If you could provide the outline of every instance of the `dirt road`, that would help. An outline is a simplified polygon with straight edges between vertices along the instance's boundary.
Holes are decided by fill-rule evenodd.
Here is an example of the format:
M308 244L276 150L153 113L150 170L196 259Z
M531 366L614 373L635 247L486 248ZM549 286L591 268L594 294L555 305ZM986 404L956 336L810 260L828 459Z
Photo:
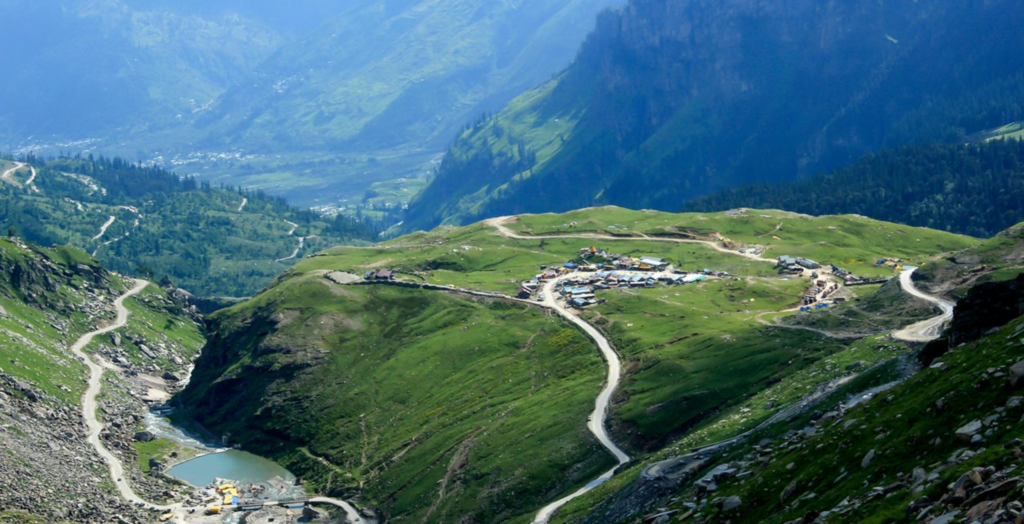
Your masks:
M22 185L13 179L13 174L22 168L26 166L26 164L19 162L15 162L13 167L5 171L0 175L0 179L4 182L20 188ZM34 173L33 178L34 180Z
M306 238L304 237L298 237L299 244L290 256L275 260L277 262L283 262L297 258L298 254L304 246Z
M501 235L508 238L524 240L545 239L573 238L595 240L622 241L644 241L683 244L701 244L706 245L720 252L766 263L776 264L777 260L765 258L759 255L737 251L729 249L717 242L704 240L671 238L665 237L653 237L646 235L631 237L621 237L591 233L544 235L525 235L515 232L506 226L517 218L515 217L502 217L486 220L485 224L496 229Z
M84 351L96 336L112 332L125 326L130 313L124 305L125 300L141 292L149 283L142 280L135 280L133 287L114 302L117 315L115 322L108 326L85 334L71 346L71 352L84 361L90 370L88 386L82 400L82 408L87 427L87 440L107 464L112 479L122 498L133 503L141 503L155 509L170 510L177 506L162 506L151 504L143 500L135 493L126 479L123 465L119 459L102 444L100 437L103 427L97 416L97 397L101 390L104 367L92 360Z
M149 509L173 512L178 522L187 522L190 516L181 504L165 505L153 504L144 500L136 494L125 477L125 471L122 462L104 446L101 440L103 425L97 416L98 406L97 398L102 388L102 377L106 368L89 357L84 350L96 337L124 327L127 323L130 313L124 305L125 300L142 292L150 283L143 280L134 280L132 288L115 300L114 305L117 315L114 323L83 335L70 348L71 352L84 361L89 368L90 374L88 385L82 400L82 409L87 428L87 441L107 464L110 475L121 497L130 503L143 505ZM342 509L352 524L370 524L362 518L352 505L342 500L324 497L314 497L309 502L332 505Z
M116 220L116 216L109 216L108 220L102 225L98 234L92 238L92 241L97 241L105 235L108 229Z

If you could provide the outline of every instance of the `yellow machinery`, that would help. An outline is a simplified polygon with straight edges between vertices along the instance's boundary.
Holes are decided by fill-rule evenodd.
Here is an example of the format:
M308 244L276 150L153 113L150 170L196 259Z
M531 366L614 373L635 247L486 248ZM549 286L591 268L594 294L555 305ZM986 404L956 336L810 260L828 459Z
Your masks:
M211 506L207 508L205 514L208 515L219 515L221 512L221 506L214 505L216 506Z

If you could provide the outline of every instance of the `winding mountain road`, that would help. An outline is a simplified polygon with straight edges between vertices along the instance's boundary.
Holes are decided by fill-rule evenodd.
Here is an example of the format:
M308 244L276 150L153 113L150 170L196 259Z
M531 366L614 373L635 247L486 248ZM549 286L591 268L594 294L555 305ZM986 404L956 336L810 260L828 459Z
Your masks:
M92 238L92 241L97 241L104 236L111 225L116 221L116 217L111 215L106 222L102 225L98 234Z
M120 459L105 447L101 440L103 425L97 416L98 406L97 398L102 388L102 379L105 368L92 360L83 350L98 336L115 331L127 325L130 312L123 304L127 299L140 293L150 284L146 280L136 279L133 283L133 287L115 300L116 319L112 324L83 335L70 347L71 352L88 366L90 373L87 387L82 399L82 409L87 428L87 441L107 464L110 475L122 499L134 504L142 505L152 510L167 511L174 512L179 522L186 522L187 514L182 504L164 505L154 504L144 500L136 494L125 477L124 467ZM351 524L369 524L352 505L343 500L326 497L310 498L309 503L333 505L345 512Z
M618 460L618 465L573 493L542 508L534 518L533 524L547 524L554 513L570 501L585 494L610 479L621 466L631 459L610 438L605 427L607 420L609 403L621 379L621 361L609 342L598 330L557 303L554 297L554 291L558 281L552 281L544 286L545 299L543 305L579 327L596 342L608 365L608 378L604 388L596 399L595 408L588 422L588 428L595 436ZM619 237L594 233L538 235L523 235L506 226L514 221L517 217L498 217L484 222L506 238L525 240L574 238L580 239L616 241L633 240L685 244L703 244L720 252L772 264L777 262L759 255L729 249L718 242L703 240L642 236L636 237ZM952 316L954 303L925 294L914 286L911 277L916 267L903 272L900 276L901 285L909 294L937 305L942 311L941 315L909 326L894 333L894 337L901 340L919 342L934 340L940 335L942 327ZM698 452L707 452L726 446L744 438L755 431L789 416L802 406L802 402L782 410L752 430L727 440L703 448ZM682 462L697 455L692 453L649 466L642 474L649 479L661 475L660 470L670 470ZM771 325L760 316L756 319L763 324Z
M928 342L938 339L942 333L943 326L953 318L955 303L922 292L915 286L912 277L918 268L908 268L899 275L901 287L909 294L933 304L943 311L940 315L908 326L893 333L893 337L899 340L910 342Z
M765 263L776 264L777 260L769 259L762 256L729 249L717 242L708 240L686 239L663 237L652 237L648 235L632 236L617 236L592 233L562 234L534 235L523 235L507 227L509 223L518 217L502 217L486 220L485 224L496 229L502 236L513 239L526 240L549 239L564 239L568 238L616 241L643 241L682 244L703 244L722 253L738 256Z
M545 299L543 304L582 330L595 341L608 365L608 373L605 385L595 402L595 408L588 420L588 429L608 451L612 453L618 461L618 465L573 493L546 506L539 511L533 521L534 524L546 524L554 513L568 502L590 491L610 479L619 467L628 462L631 458L613 442L607 432L606 425L611 399L621 380L621 360L607 339L595 328L577 316L572 314L556 301L554 291L559 281L553 280L544 286Z
M132 503L141 504L160 510L171 510L181 506L164 506L152 504L143 500L133 490L125 477L123 463L103 445L100 438L103 427L97 416L98 403L97 398L101 390L104 367L92 360L84 351L96 336L112 332L125 326L130 313L124 305L125 300L140 293L149 283L143 280L134 280L133 287L115 300L114 304L117 314L114 324L85 334L70 347L71 352L85 362L90 371L88 386L82 398L82 408L87 427L87 441L107 464L112 479L122 498Z
M298 245L291 255L277 260L274 262L283 262L297 258L298 254L304 246L306 238L304 237L298 237L299 242Z
M291 228L289 232L288 231L287 236L293 236L295 232L299 226L299 225L293 222L286 220L285 221Z
M802 407L822 400L839 386L852 379L854 376L846 376L835 381L823 390L815 393L784 409L752 429L729 439L695 449L690 453L665 460L647 466L640 475L645 479L670 478L685 473L688 465L711 453L744 439L757 431L798 413ZM941 309L942 313L935 317L908 326L892 333L893 338L908 342L927 342L940 338L944 324L953 317L954 303L925 293L916 288L911 277L917 268L909 268L901 273L899 278L903 290L912 296L934 304ZM855 398L860 399L894 387L903 381L899 380L867 391ZM758 321L765 325L808 330L828 336L834 336L822 330L800 326L781 326L767 322L758 315Z
M37 176L37 170L33 166L29 166L30 172L30 176L27 180L25 185L30 188L31 191L35 193L40 193L39 187L35 186L34 182Z
M350 524L368 524L367 522L351 504L343 500L326 497L315 497L308 500L311 503L332 505L337 507L344 511Z
M24 187L13 178L13 174L27 165L27 164L19 162L14 162L14 166L0 174L0 180L19 188ZM35 179L35 171L33 167L32 174L30 181Z
M580 318L570 313L555 300L553 293L558 281L551 281L544 287L545 299L543 305L579 327L596 342L604 358L608 364L608 374L606 384L595 401L595 409L588 421L588 428L605 448L614 455L618 461L618 465L573 493L542 508L535 516L532 524L547 524L556 511L572 500L585 494L609 480L621 466L629 462L630 457L613 442L607 433L606 426L610 401L621 380L621 361L609 342L598 330ZM592 240L624 241L633 240L681 244L702 244L720 252L761 262L775 264L775 260L768 259L759 255L732 250L714 241L643 236L636 237L619 237L594 233L546 235L522 235L506 226L517 217L501 217L485 221L486 225L492 227L501 235L507 238L526 240L574 238Z
M291 255L287 257L276 259L275 262L284 262L290 260L296 259L299 253L304 246L307 237L298 237L298 245ZM290 221L284 220L291 228L287 235L292 237L299 226L299 225Z

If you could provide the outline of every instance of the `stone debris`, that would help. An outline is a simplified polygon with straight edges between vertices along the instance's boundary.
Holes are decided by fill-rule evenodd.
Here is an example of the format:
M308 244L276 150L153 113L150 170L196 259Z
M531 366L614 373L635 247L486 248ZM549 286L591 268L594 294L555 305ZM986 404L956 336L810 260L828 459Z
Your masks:
M84 327L108 324L114 317L113 300L122 293L107 271L83 264L67 268L56 264L44 257L36 257L31 265L7 268L11 286L36 313L24 319L1 313L0 340L9 340L19 351L36 353L47 359L46 385L22 378L27 365L14 358L2 363L6 370L0 369L0 511L31 513L45 522L125 522L136 524L155 521L153 513L122 500L110 487L111 482L106 463L85 440L86 428L77 396L68 394L85 384L86 368L69 350L69 345L79 336ZM120 458L134 489L147 500L162 502L181 497L186 488L161 476L159 467L146 475L140 470L132 438L143 429L143 415L150 407L141 400L150 387L137 380L141 372L161 374L172 357L186 354L178 344L159 334L151 341L130 341L133 331L127 328L95 339L92 349L96 362L115 362L119 373L111 373L100 399L100 413L105 426L100 436L105 446ZM194 321L194 317L173 309L173 303L159 295L151 295L141 300L144 304L182 319L177 322ZM137 344L145 342L162 360L144 364L135 364L140 355L133 353Z

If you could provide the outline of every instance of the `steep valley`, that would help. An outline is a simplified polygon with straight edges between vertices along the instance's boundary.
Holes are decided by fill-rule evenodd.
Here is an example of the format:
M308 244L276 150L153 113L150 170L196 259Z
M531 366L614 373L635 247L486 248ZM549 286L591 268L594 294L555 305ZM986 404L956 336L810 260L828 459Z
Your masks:
M1024 9L1014 0L217 0L0 0L0 234L0 478L0 524L1024 524Z
M851 216L815 217L773 210L678 214L604 207L561 214L510 216L462 228L444 227L369 246L329 248L298 262L256 296L201 320L185 291L138 283L139 294L125 299L127 325L96 336L85 351L103 370L99 400L100 444L126 473L113 479L100 456L85 441L79 401L85 391L86 368L67 348L81 333L110 324L112 303L131 286L128 279L102 269L87 253L71 248L40 249L12 239L1 243L3 327L0 437L7 444L0 465L16 483L4 484L0 522L152 521L163 511L184 522L216 522L220 518L188 512L212 507L209 493L169 477L170 466L218 449L195 445L154 423L146 408L170 403L174 422L206 437L272 459L302 479L300 490L337 509L337 522L630 522L664 512L705 522L760 521L765 511L784 519L834 507L837 522L883 519L893 508L856 488L865 479L886 479L890 470L854 474L818 496L774 499L755 494L763 479L798 475L794 487L817 483L821 467L801 457L812 438L832 439L837 429L814 420L863 419L860 411L923 381L937 381L934 363L976 358L962 344L983 344L1004 323L1019 316L1020 226L985 240ZM908 337L893 331L937 316L933 294L961 300L946 338L932 342L929 329ZM779 460L751 460L768 441L777 442L796 466L778 472ZM610 378L596 343L608 343L621 367L621 377ZM883 453L903 458L916 440L896 439ZM747 471L732 481L723 476L710 495L707 479L728 468ZM953 380L942 385L949 400L969 390L968 382ZM243 499L249 507L273 504L273 495L254 491ZM605 389L611 393L607 411L594 400ZM856 447L834 458L840 462L867 451ZM911 417L906 405L884 417ZM893 497L911 497L897 485Z

